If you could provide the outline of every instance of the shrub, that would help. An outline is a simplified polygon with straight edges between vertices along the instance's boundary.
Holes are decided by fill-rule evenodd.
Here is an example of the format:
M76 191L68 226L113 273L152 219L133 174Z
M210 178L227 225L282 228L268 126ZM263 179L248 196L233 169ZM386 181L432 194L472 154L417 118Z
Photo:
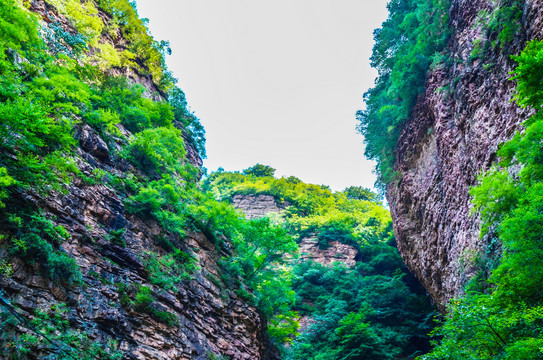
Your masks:
M276 170L276 169L273 168L269 166L260 164L257 164L247 169L243 170L243 174L246 175L251 175L257 177L273 177Z
M110 109L99 108L98 110L92 111L85 114L84 121L86 122L98 131L102 135L110 134L116 136L122 136L121 131L116 127L120 122L119 114L115 112Z
M78 266L74 259L69 256L60 246L62 242L68 239L69 235L63 226L56 226L49 220L43 216L38 214L31 215L21 215L23 217L11 216L10 220L11 222L10 226L17 234L12 237L11 252L31 264L36 263L42 268L44 275L57 282L72 284L81 282L81 274Z
M130 160L138 167L144 171L153 174L157 173L159 174L171 172L179 169L186 153L182 136L181 131L173 128L158 127L160 128L148 129L135 135L128 150Z
M120 297L121 304L126 307L131 308L139 312L149 314L154 319L171 327L178 325L178 319L176 315L170 312L158 309L152 290L148 287L137 284L134 286L130 286L121 283L117 284L117 287Z
M162 256L152 252L147 252L144 261L145 268L149 275L149 280L152 284L157 285L167 290L177 290L177 285L183 281L192 279L192 275L197 269L196 261L188 254L178 249L173 249L173 253L169 253Z
M186 211L186 205L183 200L189 196L186 189L179 184L173 179L169 178L153 181L146 186L139 189L138 193L125 200L126 210L131 213L147 216L153 216L161 225L165 230L183 237L185 228L187 216Z

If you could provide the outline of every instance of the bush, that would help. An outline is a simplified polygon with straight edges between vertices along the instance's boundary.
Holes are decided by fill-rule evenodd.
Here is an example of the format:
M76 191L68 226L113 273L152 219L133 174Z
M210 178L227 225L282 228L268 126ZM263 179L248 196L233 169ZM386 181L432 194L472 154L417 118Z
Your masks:
M186 154L181 131L173 128L158 127L160 128L147 129L140 133L136 134L129 147L128 151L130 160L139 168L147 173L154 174L170 173L174 171L179 170Z
M176 315L170 312L158 309L152 290L148 287L138 284L134 286L130 286L120 283L116 286L120 296L121 304L126 307L131 308L139 312L148 314L155 320L171 327L176 326L179 320Z
M21 258L31 264L38 264L43 271L44 275L57 282L72 284L81 282L81 274L78 266L74 259L64 252L60 245L70 237L67 231L61 226L56 226L49 220L43 216L38 214L31 214L33 215L11 216L10 220L11 222L10 226L16 234L12 239L11 249L11 253Z
M257 177L273 177L276 170L276 169L266 165L257 164L247 169L243 170L243 174L246 175Z
M172 253L161 256L152 252L147 252L144 261L145 268L149 275L149 280L152 284L157 285L166 290L170 290L177 291L177 287L182 281L192 279L192 275L197 269L196 261L188 254L178 249L174 249Z

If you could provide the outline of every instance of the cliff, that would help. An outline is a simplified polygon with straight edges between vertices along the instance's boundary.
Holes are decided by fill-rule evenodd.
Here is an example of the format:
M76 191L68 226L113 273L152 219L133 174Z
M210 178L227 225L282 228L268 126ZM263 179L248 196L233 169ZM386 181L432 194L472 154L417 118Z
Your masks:
M487 251L491 237L480 239L480 218L478 214L470 214L470 187L476 184L476 176L489 168L494 161L498 146L512 136L529 114L512 102L514 84L509 73L514 68L514 62L510 57L524 48L526 41L540 37L543 17L540 3L528 0L524 5L520 28L514 38L502 46L491 46L485 49L483 54L477 55L480 45L492 41L485 38L485 19L480 10L491 14L498 2L452 0L449 16L452 32L446 51L450 61L431 70L427 76L425 92L419 97L410 119L401 132L397 146L395 168L400 178L388 185L386 192L399 249L409 269L414 273L441 308L453 297L461 293L463 287L476 271L474 253Z
M69 119L69 143L52 169L63 159L74 159L71 182L61 176L58 188L43 182L45 192L24 183L25 179L14 181L8 176L22 172L21 159L28 155L19 147L9 147L13 140L25 139L26 133L16 127L8 128L0 161L2 176L8 179L0 190L0 298L1 302L0 357L23 359L74 358L74 354L81 354L86 359L216 359L225 356L232 359L274 359L277 355L266 334L267 325L261 313L227 285L218 263L221 257L230 257L227 247L222 247L205 235L184 223L185 230L167 228L153 211L144 210L145 204L135 202L132 211L126 209L127 200L153 184L165 184L159 171L149 171L125 154L135 139L146 132L143 123L162 122L160 126L184 139L177 139L179 157L170 160L175 170L166 179L174 178L179 189L196 187L202 161L193 137L183 122L191 114L183 113L179 118L175 112L185 108L165 107L170 97L161 81L168 77L161 59L141 58L158 54L157 45L144 29L140 34L128 25L144 27L141 21L126 16L134 13L126 1L99 1L100 6L120 6L114 14L95 7L95 2L47 1L33 0L27 6L37 16L41 36L46 38L49 49L42 59L60 52L72 57L77 46L86 40L85 53L73 62L82 65L72 75L86 80L84 70L95 76L88 88L74 77L57 78L51 87L66 104L73 94L64 90L62 81L68 78L73 91L96 91L92 87L113 77L128 79L128 86L121 81L114 84L124 97L119 103L137 103L126 116L115 108L99 109L100 119L92 122L92 106L98 106L86 98L74 100L64 113L39 114L53 124ZM32 71L32 61L14 56L13 73L21 72L36 83L51 75L46 68L64 60L55 59L42 65L47 71ZM44 161L55 144L35 140L49 135L43 127L34 136L37 161ZM28 19L18 2L3 1L2 6L22 22L28 25ZM180 221L173 203L159 205L175 221ZM79 31L88 29L86 20L101 31L83 37ZM118 121L105 125L106 114L117 116ZM137 53L142 42L148 46L148 52ZM12 105L4 90L1 102ZM124 23L114 16L123 16L134 24ZM160 106L163 113L145 114ZM20 124L2 117L4 124ZM101 61L107 55L110 62L106 67ZM131 43L130 36L138 38L139 44ZM93 102L104 94L93 93ZM167 196L162 193L156 198L161 202ZM58 102L47 110L61 108ZM51 169L39 168L45 174ZM29 93L19 93L21 99ZM130 116L138 122L128 122Z
M289 204L287 203L278 203L272 195L253 195L251 194L247 195L237 194L232 197L232 202L235 208L242 210L247 219L253 219L263 217L271 213L281 214L285 209Z

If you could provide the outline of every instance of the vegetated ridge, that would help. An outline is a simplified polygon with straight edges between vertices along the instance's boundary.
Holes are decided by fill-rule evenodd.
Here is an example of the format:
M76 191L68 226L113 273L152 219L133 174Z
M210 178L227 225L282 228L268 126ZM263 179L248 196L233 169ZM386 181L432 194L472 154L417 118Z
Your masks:
M433 309L425 292L415 278L408 273L399 255L392 232L390 216L375 193L360 187L350 187L341 192L332 192L327 186L308 184L293 176L278 178L273 176L275 170L268 166L258 164L241 172L225 172L221 170L211 174L203 181L203 188L221 200L230 201L250 218L257 219L266 216L286 229L299 246L298 256L291 256L289 262L285 264L291 285L290 316L301 323L300 334L294 338L290 346L282 349L283 358L292 360L323 359L411 359L428 351L430 347L428 334L433 327Z

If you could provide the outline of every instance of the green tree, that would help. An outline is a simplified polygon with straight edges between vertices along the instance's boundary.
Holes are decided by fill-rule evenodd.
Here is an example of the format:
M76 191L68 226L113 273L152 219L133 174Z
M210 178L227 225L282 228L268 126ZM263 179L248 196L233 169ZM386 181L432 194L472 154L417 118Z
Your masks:
M251 175L257 177L273 177L276 170L273 168L269 166L260 164L257 164L247 169L243 170L243 174L247 175Z
M343 190L343 192L347 197L348 199L353 200L362 200L378 202L382 199L380 196L369 189L358 186L352 186Z

